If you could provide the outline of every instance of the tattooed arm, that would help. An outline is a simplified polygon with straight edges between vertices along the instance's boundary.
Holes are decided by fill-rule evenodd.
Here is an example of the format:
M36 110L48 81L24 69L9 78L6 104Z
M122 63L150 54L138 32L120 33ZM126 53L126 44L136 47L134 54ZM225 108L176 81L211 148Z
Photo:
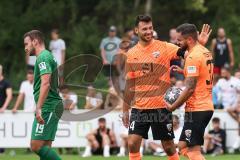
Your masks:
M172 105L168 104L167 105L167 109L171 111L173 111L178 108L186 102L191 96L193 94L196 87L197 81L197 77L187 77L186 80L186 87L183 91L179 97Z

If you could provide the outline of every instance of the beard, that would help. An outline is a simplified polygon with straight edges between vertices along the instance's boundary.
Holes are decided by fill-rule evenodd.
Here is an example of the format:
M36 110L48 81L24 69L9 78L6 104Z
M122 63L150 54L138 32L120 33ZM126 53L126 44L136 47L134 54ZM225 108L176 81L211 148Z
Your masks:
M153 35L151 35L151 37L152 38L148 39L145 38L146 34L144 35L140 34L139 36L141 40L145 42L149 42L153 39Z
M31 48L31 50L29 52L29 56L35 56L36 55L36 51L35 48Z

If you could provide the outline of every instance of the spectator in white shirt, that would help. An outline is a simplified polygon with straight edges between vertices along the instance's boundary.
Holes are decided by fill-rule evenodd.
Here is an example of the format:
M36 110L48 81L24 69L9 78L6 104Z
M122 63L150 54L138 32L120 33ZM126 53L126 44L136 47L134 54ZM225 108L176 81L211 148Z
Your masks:
M60 85L64 84L63 83L63 73L64 65L63 65L65 62L65 52L66 48L64 40L59 37L59 33L58 29L53 29L51 33L51 38L52 40L50 42L49 49L52 53L57 62L59 68L58 71L59 71Z
M60 96L62 97L64 104L64 109L67 110L76 110L77 108L78 98L76 93L69 91L68 87L66 86L62 86L61 89Z
M100 108L103 103L102 96L103 95L99 92L97 93L95 88L91 86L89 86L88 89L86 97L86 103L84 107L86 109L91 109Z
M23 110L27 112L34 112L36 107L34 99L33 91L33 87L34 77L33 72L32 70L28 70L26 78L28 79L24 81L21 84L19 92L16 103L15 104L12 110L13 113L16 113L23 100L24 100L24 103Z

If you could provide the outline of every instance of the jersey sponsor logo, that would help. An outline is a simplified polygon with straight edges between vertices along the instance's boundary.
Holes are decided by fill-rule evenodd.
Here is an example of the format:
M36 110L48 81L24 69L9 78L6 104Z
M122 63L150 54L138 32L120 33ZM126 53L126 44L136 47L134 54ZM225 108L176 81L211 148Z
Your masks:
M187 71L189 74L193 74L197 72L197 70L196 66L189 66L187 67Z
M40 71L47 69L46 64L45 62L41 62L40 64L39 62L39 67Z
M154 58L158 58L160 56L160 52L158 51L153 52L152 54Z

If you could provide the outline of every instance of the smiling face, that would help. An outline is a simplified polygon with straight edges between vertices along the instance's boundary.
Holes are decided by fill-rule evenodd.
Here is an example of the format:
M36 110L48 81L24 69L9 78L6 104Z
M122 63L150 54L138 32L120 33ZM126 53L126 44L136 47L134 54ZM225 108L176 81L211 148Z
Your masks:
M150 42L153 38L153 25L151 21L149 22L140 21L137 27L135 27L135 31L137 35L138 33L138 37L141 38L139 39L145 42Z
M34 47L36 44L36 40L30 40L32 39L28 36L24 38L24 42L25 52L27 55L35 55L36 53L36 51Z
M177 45L184 50L186 50L188 47L187 38L186 38L179 32L176 33L177 41Z

